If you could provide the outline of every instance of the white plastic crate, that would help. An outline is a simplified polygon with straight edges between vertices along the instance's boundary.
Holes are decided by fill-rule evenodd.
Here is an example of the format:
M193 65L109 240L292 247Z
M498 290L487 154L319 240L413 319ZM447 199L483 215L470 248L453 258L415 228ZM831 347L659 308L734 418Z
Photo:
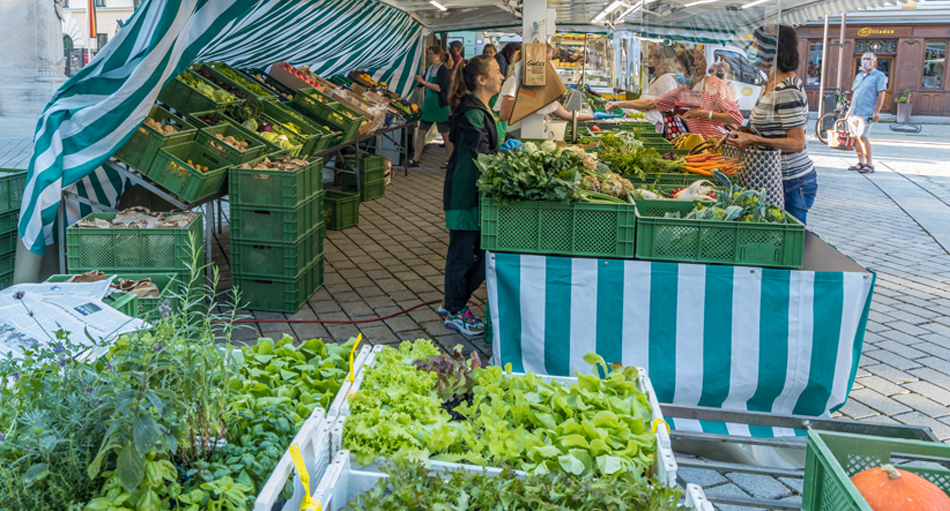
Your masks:
M652 423L656 424L657 448L656 459L650 474L669 487L676 486L676 476L677 466L670 442L669 432L652 384L645 370L637 367L639 374L638 379L639 389L647 395L652 409ZM364 369L375 365L375 355L383 346L374 347L373 353L365 362L347 393L349 395L355 395L358 391L365 375ZM544 375L537 375L546 381L550 382L555 381L568 386L577 383L577 377L568 377ZM338 417L345 417L351 414L348 399L345 399ZM339 441L341 434L335 436L331 433L334 443L334 452L340 449ZM512 373L510 377L523 375L525 373Z
M349 451L337 451L312 497L324 511L337 511L362 494L369 491L382 479L389 476L369 467L359 467L352 461ZM696 511L713 511L713 507L705 497L703 490L698 485L688 484L685 493L685 509ZM443 462L430 461L431 470L441 471L462 469L475 472L484 471L490 475L501 473L501 469L480 467Z
M353 382L344 381L331 404L328 413L321 408L316 408L303 424L300 430L291 443L298 446L308 470L312 486L319 482L330 460L331 453L329 431L336 421L342 406ZM255 503L254 511L277 511L272 508L279 501L286 481L293 475L294 479L294 493L292 498L282 507L280 511L297 511L304 495L303 487L299 476L294 475L292 458L289 450L284 453L275 469L263 487ZM354 380L371 354L373 349L371 345L365 345L355 354L353 363Z

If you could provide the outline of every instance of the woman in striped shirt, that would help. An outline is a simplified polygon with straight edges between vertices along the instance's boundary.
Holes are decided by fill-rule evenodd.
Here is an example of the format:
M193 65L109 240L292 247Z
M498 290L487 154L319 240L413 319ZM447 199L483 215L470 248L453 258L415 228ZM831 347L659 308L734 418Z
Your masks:
M701 50L677 51L675 58L677 77L681 85L663 96L653 99L644 99L632 101L608 102L606 109L623 108L646 110L656 109L662 112L674 111L685 121L688 131L706 136L721 136L720 128L727 124L742 124L743 118L736 103L730 96L727 84L715 76L706 76L706 60Z
M795 30L788 26L779 26L776 38L774 26L769 28L769 35L764 28L754 31L753 43L748 52L748 61L771 73L750 116L749 130L736 131L726 140L727 144L742 148L752 145L781 149L781 167L785 209L802 222L806 224L807 214L816 199L818 185L815 167L807 152L804 128L808 121L808 105L803 83L796 73L799 64L798 39Z

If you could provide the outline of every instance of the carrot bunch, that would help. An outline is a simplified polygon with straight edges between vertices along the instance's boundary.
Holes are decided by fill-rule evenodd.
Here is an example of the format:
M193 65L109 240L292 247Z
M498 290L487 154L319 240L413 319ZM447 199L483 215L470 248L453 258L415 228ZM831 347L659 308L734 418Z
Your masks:
M736 159L727 160L719 154L709 153L704 154L692 155L685 156L685 170L689 173L693 173L708 176L712 176L711 170L720 170L726 175L735 175L741 171L742 163Z

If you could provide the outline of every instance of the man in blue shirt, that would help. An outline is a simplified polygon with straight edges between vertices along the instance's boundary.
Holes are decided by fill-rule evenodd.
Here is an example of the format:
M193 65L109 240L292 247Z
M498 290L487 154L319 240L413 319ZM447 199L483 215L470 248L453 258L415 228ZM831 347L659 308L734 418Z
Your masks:
M856 150L859 163L847 169L865 173L873 173L872 153L868 135L872 125L879 120L882 106L887 88L887 76L876 68L877 62L876 55L872 53L866 53L862 56L861 63L862 71L858 73L853 82L851 107L848 119L848 123L851 135L856 139Z

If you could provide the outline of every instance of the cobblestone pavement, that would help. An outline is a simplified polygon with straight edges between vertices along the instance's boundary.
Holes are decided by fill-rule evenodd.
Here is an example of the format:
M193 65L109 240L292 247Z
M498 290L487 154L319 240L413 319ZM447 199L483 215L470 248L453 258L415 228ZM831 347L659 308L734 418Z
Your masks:
M383 198L360 204L360 225L340 231L328 230L325 242L325 284L300 311L294 314L247 312L258 319L362 320L385 316L426 301L441 300L447 239L441 202L444 170L437 168L444 160L444 151L430 145L419 168L411 169L407 177L400 171ZM447 350L461 343L467 353L476 349L486 362L491 353L491 346L476 337L467 337L445 328L442 319L437 312L438 302L384 321L354 325L269 323L260 325L259 332L249 328L237 333L236 338L245 341L287 333L302 339L317 338L345 340L360 333L372 344L391 344L421 338L432 339ZM214 259L219 266L226 270L229 241L225 224L225 234L217 236ZM487 297L484 286L475 294L475 300L484 303ZM230 275L224 270L222 288L230 287Z
M854 163L853 154L831 151L812 140L808 146L819 169L820 191L808 223L814 231L878 275L860 367L849 401L835 416L854 420L930 427L941 440L950 440L950 255L910 214L906 197L888 195L880 180L884 173L866 177L843 169ZM257 319L361 320L389 314L425 301L440 299L447 238L440 202L444 171L437 168L445 154L430 145L420 168L399 174L382 199L361 204L360 226L340 231L328 231L325 246L326 285L296 314L249 312ZM355 325L270 323L238 332L237 339L251 342L259 336L272 337L287 333L302 339L315 337L342 341L360 332L373 344L393 344L405 339L431 338L447 349L459 344L488 358L491 345L445 330L434 304L385 321ZM920 136L893 134L879 124L873 133L876 166L911 182L946 206L950 215L950 144L940 144L950 133L949 126L926 126ZM683 469L686 479L702 485L710 495L727 494L791 501L800 500L801 481ZM0 121L0 167L25 167L29 156L29 138ZM223 234L217 235L213 260L224 269L222 287L230 287L227 257L229 242L226 223ZM485 300L484 287L475 298ZM729 511L743 508L722 506Z

